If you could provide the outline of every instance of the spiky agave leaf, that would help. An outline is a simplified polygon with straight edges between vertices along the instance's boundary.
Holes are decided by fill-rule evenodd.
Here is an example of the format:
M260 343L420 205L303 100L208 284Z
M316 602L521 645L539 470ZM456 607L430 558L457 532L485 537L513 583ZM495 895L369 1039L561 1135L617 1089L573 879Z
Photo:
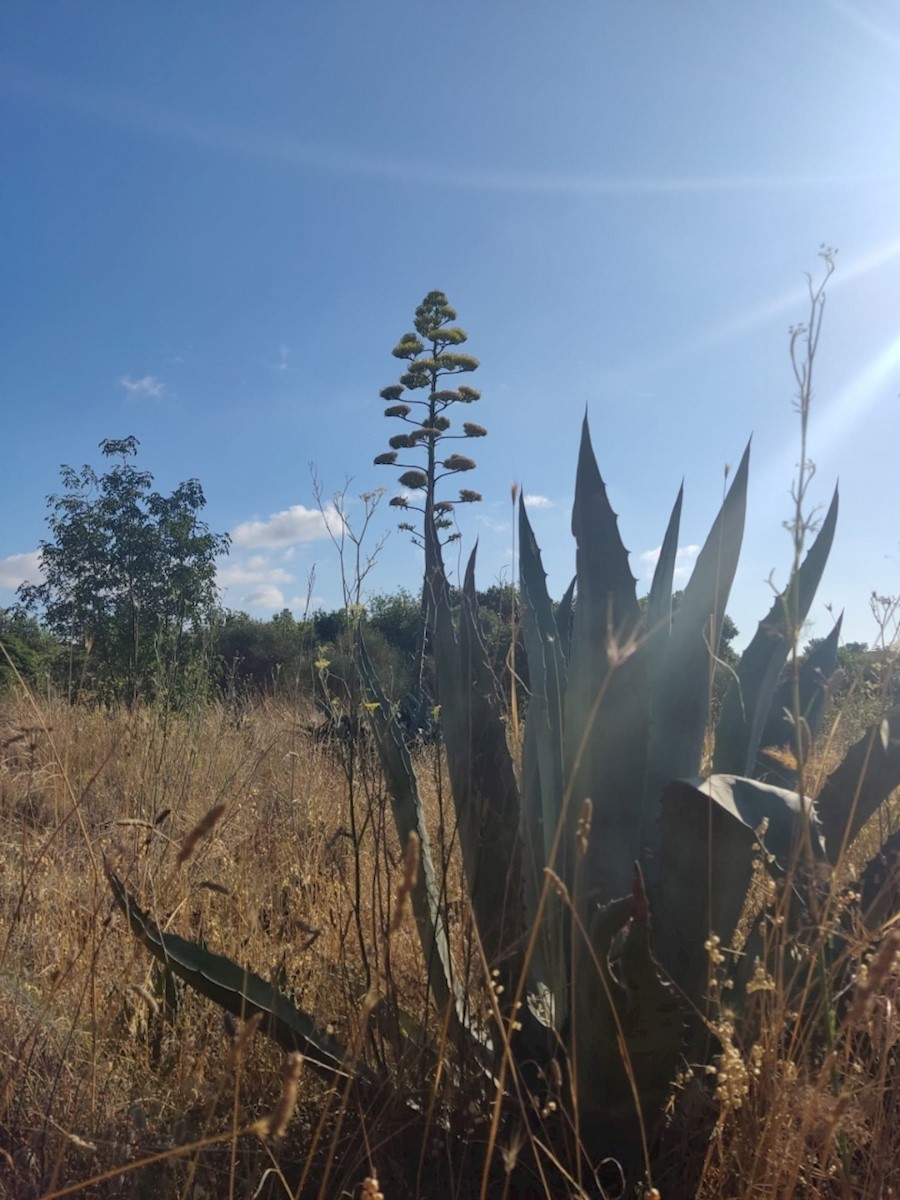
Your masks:
M660 643L665 647L671 628L674 573L677 553L684 488L682 483L672 510L655 568L647 603L646 624L648 642L654 645ZM661 655L653 655L658 659Z
M544 867L556 868L554 845L561 823L564 783L564 747L563 724L567 671L566 660L547 588L541 557L522 497L519 506L520 543L520 582L523 610L523 634L529 669L530 697L524 737L521 823L524 865L524 893L529 924L533 921L546 883ZM547 890L536 965L542 969L542 980L551 991L557 1022L564 1020L567 977L562 904L555 890Z
M845 847L849 845L865 823L900 784L900 706L896 706L852 746L839 766L829 774L817 798L816 805L822 825L828 857L832 863L836 863Z
M720 773L752 774L783 668L791 649L793 637L806 619L830 553L838 514L838 492L836 488L832 501L818 533L804 560L782 593L775 598L771 609L742 655L733 680L728 688L716 730L714 770Z
M651 1136L671 1087L683 1049L686 1015L676 992L663 981L651 947L650 909L639 870L635 870L631 896L594 907L588 922L592 954L583 956L583 973L578 977L575 995L575 1020L568 1032L567 1050L575 1069L581 1128L585 1141L605 1153L614 1144L617 1157L628 1172L641 1162L640 1119Z
M811 802L794 793L752 779L715 774L705 779L675 780L664 788L662 798L658 899L654 905L658 935L656 943L661 963L681 990L703 1012L709 973L708 939L715 935L724 947L729 947L746 901L751 878L754 848L760 843L774 858L774 866L786 871L799 846L809 846L816 860L824 860L824 842Z
M568 663L570 651L572 631L574 616L574 600L577 581L574 576L557 606L554 617L560 644L564 657Z
M768 719L763 730L756 762L751 774L760 780L791 789L797 786L797 764L765 753L768 748L787 748L792 756L796 750L796 735L793 712L793 682L788 672L783 679L773 699ZM819 642L800 665L798 683L800 716L804 723L809 741L814 741L819 732L836 666L842 619L841 615L828 635Z
M480 633L474 572L477 544L468 561L461 597L458 631L459 661L463 695L452 700L448 713L443 691L439 691L445 723L448 766L460 827L460 837L471 897L481 940L490 964L499 966L510 982L517 978L516 964L523 962L521 948L513 953L523 934L521 847L519 836L520 800L505 727L496 700L496 683ZM467 747L457 745L456 735L465 726Z
M456 810L464 868L475 920L488 961L492 966L509 961L510 947L519 941L522 931L521 861L519 839L519 796L504 725L493 699L494 683L477 625L477 603L474 592L475 548L470 559L461 598L458 633L454 626L449 590L437 537L428 527L426 553L433 618L435 666L449 776Z
M175 934L162 932L157 924L137 903L114 872L108 870L107 877L117 903L126 916L132 931L144 945L166 968L194 989L237 1017L245 1018L260 1012L263 1017L262 1030L285 1050L301 1052L311 1067L327 1078L352 1074L354 1078L369 1079L362 1066L349 1063L344 1048L316 1026L312 1018L290 1002L284 994L256 974L224 956L216 954Z
M460 1018L464 1010L463 998L454 979L448 939L421 797L397 713L392 708L373 668L360 629L356 644L356 657L361 677L371 702L367 709L392 803L392 809L401 846L405 846L412 832L418 837L420 850L419 870L411 894L411 900L433 997L442 1013L450 1005L452 1014Z
M900 829L887 838L877 853L866 865L859 877L859 907L864 922L870 930L878 930L887 926L900 911Z
M650 893L654 895L658 878L659 824L656 818L661 789L673 779L698 776L709 714L714 663L728 599L739 556L743 535L750 448L748 444L719 512L698 558L673 619L670 635L662 650L662 659L653 673L654 683L650 705L650 733L646 764L645 819L642 838Z
M637 641L641 627L641 615L627 554L595 459L586 417L583 423L571 525L577 546L577 599L575 604L564 715L565 794L567 833L564 845L569 853L574 845L574 832L585 798L593 802L591 837L584 865L585 886L595 890L601 903L630 891L632 863L640 856L641 792L645 766L648 718L646 662ZM571 886L571 864L563 860L559 871Z
M449 588L436 535L427 528L426 560L433 616L434 654L443 733L468 893L483 952L490 967L497 970L504 992L499 1008L520 1026L510 1037L522 1060L544 1061L548 1050L547 1031L527 1005L513 1015L508 1009L525 969L525 950L519 793L504 724L495 697L495 682L479 632L474 574L475 550L470 558L460 598L458 630L454 627Z

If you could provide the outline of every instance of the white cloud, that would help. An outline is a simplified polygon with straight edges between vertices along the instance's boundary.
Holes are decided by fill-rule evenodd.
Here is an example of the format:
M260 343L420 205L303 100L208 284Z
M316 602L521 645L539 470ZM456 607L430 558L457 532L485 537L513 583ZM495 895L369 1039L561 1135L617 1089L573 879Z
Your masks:
M279 610L285 607L284 596L280 588L267 584L263 584L256 587L244 597L243 602L248 608L257 609Z
M547 497L537 494L524 494L524 504L526 508L548 508L553 506L553 502Z
M138 379L133 379L129 374L118 379L119 385L125 389L129 400L136 402L147 399L158 399L167 394L167 385L152 375L147 375Z
M40 567L40 551L35 551L12 555L0 560L0 588L15 589L24 582L35 583L41 580L42 574Z
M491 532L497 534L508 533L511 527L508 521L499 520L485 514L479 513L476 518L478 522Z
M217 572L217 580L220 586L225 588L261 584L278 584L292 582L293 576L283 568L271 566L265 558L255 556L245 562L232 562L220 567Z
M290 546L282 553L281 557L282 561L287 562L291 561L295 557L296 551L294 546Z
M676 579L685 577L690 570L700 550L700 546L695 544L689 544L676 550L676 563L674 573ZM642 552L639 556L639 560L645 566L644 575L647 579L652 576L661 551L661 546L654 549Z
M316 540L328 536L329 526L337 532L340 527L341 519L338 511L329 505L324 514L317 509L309 509L301 505L294 505L287 509L271 515L266 521L254 520L239 524L232 533L232 542L235 546L254 547L277 547Z

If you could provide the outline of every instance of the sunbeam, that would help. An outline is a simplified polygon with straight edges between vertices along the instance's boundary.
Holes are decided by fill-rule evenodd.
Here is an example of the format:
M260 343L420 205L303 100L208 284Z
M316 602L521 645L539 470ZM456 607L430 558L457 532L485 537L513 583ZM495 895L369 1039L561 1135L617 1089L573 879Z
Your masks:
M823 455L829 453L837 442L846 438L884 395L883 387L892 374L900 375L900 335L898 335L858 374L824 410L816 431L817 452Z
M829 402L823 402L814 421L812 436L815 459L825 459L839 442L846 442L854 430L867 416L878 402L885 399L885 384L893 373L900 376L900 335L898 335ZM772 456L764 465L760 473L761 485L759 491L761 497L780 495L796 464L796 448L790 447Z
M895 52L900 53L900 37L886 30L845 0L829 0L831 8L860 30L879 43Z
M766 325L777 317L801 313L808 296L805 286L799 283L770 299L759 303L739 314L725 319L679 345L677 349L650 361L643 360L633 371L640 372L665 370L694 358L714 347L735 341ZM832 294L892 262L900 257L900 240L894 240L879 246L849 261L841 261L839 269L829 283L829 293ZM631 369L627 368L620 373L624 379L629 376Z

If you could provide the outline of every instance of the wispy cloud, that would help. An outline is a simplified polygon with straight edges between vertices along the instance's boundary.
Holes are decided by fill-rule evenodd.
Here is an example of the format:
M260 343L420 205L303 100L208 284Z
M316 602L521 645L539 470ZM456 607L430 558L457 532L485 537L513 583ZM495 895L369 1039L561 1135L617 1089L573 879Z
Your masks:
M676 579L684 578L689 573L700 550L700 546L695 544L690 544L677 548L674 575ZM643 568L642 576L651 579L661 551L661 546L654 549L645 551L638 556Z
M542 495L536 494L525 494L523 500L525 507L537 509L544 508L548 508L553 506L553 502L548 498Z
M324 514L317 509L294 504L288 509L272 514L265 520L252 520L239 524L232 533L232 542L235 546L261 548L282 547L297 543L310 542L328 536L330 528L335 531L340 529L341 517L335 508L327 507Z
M287 374L298 375L301 373L298 367L291 365L290 361L292 353L291 347L284 343L277 345L275 361L272 361L268 355L262 364L269 370L281 374Z
M40 566L40 551L35 550L30 552L12 555L0 560L0 588L15 589L24 582L37 583L42 577Z
M147 399L156 399L161 398L167 394L167 385L153 375L146 375L135 380L129 374L118 379L119 385L126 390L128 401L137 402Z
M0 85L10 92L56 105L110 125L242 157L423 186L450 187L481 191L573 195L651 195L768 192L867 186L884 179L894 180L897 174L869 175L842 172L648 176L599 175L574 172L565 173L457 165L452 169L424 160L386 158L332 146L305 142L245 125L200 119L173 109L139 102L120 91L76 84L5 62L0 71Z
M493 533L498 534L508 533L511 527L508 521L499 520L488 515L480 513L476 518L478 523Z

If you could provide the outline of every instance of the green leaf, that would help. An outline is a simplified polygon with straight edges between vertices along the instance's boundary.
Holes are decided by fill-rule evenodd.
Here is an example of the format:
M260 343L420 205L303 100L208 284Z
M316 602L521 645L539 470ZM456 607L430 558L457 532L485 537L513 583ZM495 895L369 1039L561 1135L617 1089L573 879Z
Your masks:
M663 981L651 948L650 912L639 871L635 873L631 895L594 908L588 929L593 954L578 954L582 964L575 996L576 1019L569 1033L568 1055L575 1064L580 1113L589 1130L599 1126L608 1139L614 1126L618 1157L639 1161L640 1145L634 1089L640 1097L641 1117L650 1132L657 1121L673 1081L683 1049L685 1014L674 990Z
M452 1013L459 1015L463 1012L462 997L454 982L451 954L430 845L430 840L417 782L397 714L392 708L368 656L361 630L356 641L356 655L361 677L373 706L367 709L392 803L392 809L401 846L406 846L410 833L415 833L420 843L420 862L418 875L410 896L434 1000L443 1013L452 1000Z
M526 862L525 897L529 921L534 917L538 897L545 886L544 866L560 869L553 856L553 845L561 819L564 784L564 750L563 717L566 689L566 661L546 582L545 571L523 499L519 503L520 544L520 583L523 608L523 632L529 671L530 694L523 755L530 769L523 771L522 826ZM562 1024L567 977L563 933L563 910L559 896L551 889L547 894L541 931L541 958L545 973L543 979L553 995L557 1021Z
M656 816L661 789L673 779L694 777L700 773L703 747L709 716L714 663L728 598L739 556L744 526L750 448L748 444L732 483L704 545L674 616L671 631L658 669L654 671L646 786L646 814L643 843L648 853L648 878L654 895L660 829Z
M845 845L849 845L865 823L900 784L900 705L886 714L890 737L885 748L881 735L881 720L850 748L841 764L828 776L817 800L817 808L823 829L829 862L836 863Z
M713 775L706 779L676 780L667 785L662 794L659 886L654 902L658 934L657 945L661 963L684 993L702 1012L707 990L709 959L705 944L712 934L719 938L723 949L729 947L746 901L751 878L754 847L761 843L780 869L786 870L795 847L808 833L815 859L824 859L823 843L810 801L802 801L797 794L749 779L728 775Z
M489 699L494 683L484 659L475 623L477 607L463 594L459 614L460 632L454 628L448 585L436 536L426 529L426 562L431 565L430 588L433 619L435 667L448 769L455 804L463 863L475 920L489 962L493 965L500 956L500 948L520 925L520 917L513 916L515 906L521 903L519 848L517 844L519 817L518 794L503 725ZM466 577L473 572L474 551Z
M586 798L593 802L591 834L585 864L586 884L602 902L630 891L632 865L640 856L641 793L646 757L648 706L645 657L636 646L642 620L626 551L595 460L586 417L582 433L571 525L577 544L577 588L564 717L565 734L567 853L574 847L575 828ZM568 863L563 862L567 884L572 882Z
M647 604L646 624L648 641L653 642L659 639L666 645L671 627L674 572L677 552L684 489L682 483L671 514L655 569Z
M574 599L577 580L574 576L558 605L555 614L555 621L560 644L564 657L568 663L570 650L574 611Z
M806 619L824 570L832 545L838 511L838 492L836 488L831 504L820 529L803 562L784 590L776 599L741 658L734 678L727 692L716 732L714 768L717 772L734 772L745 776L752 773L783 667L791 650L793 638Z
M442 665L436 662L449 774L455 802L464 864L474 915L488 963L511 979L517 976L516 963L522 963L522 952L512 953L523 932L519 795L512 759L508 749L506 728L496 701L496 683L480 633L474 574L477 545L468 562L461 598L458 636L459 694L448 696L441 681Z
M800 665L798 682L800 713L812 742L817 737L825 710L831 682L837 665L837 654L842 622L842 614L827 637L818 642ZM794 753L796 749L796 733L792 714L793 698L792 680L788 672L776 692L760 743L760 749L752 775L761 780L794 790L797 784L797 769L766 755L765 750L770 747L786 747Z
M126 916L132 931L144 945L167 969L194 989L237 1017L246 1018L258 1013L263 1015L262 1031L287 1051L300 1051L312 1068L329 1079L339 1076L369 1079L361 1067L346 1062L346 1050L316 1026L312 1018L290 1002L285 995L259 976L228 958L211 952L175 934L162 932L156 922L142 910L115 874L109 870L107 877L117 903Z
M867 864L859 877L860 910L865 924L871 930L881 930L900 913L900 829L887 838L877 853Z

